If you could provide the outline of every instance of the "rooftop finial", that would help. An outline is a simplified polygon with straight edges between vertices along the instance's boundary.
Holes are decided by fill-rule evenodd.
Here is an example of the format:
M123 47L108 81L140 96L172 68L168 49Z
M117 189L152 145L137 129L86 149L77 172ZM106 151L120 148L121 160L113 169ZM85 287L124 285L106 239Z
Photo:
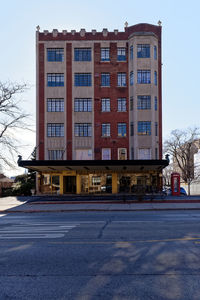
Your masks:
M159 20L157 24L159 25L157 26L161 26L162 24L163 23Z
M36 28L38 32L40 31L40 27L39 24Z
M129 27L128 26L128 22L126 21L124 25L125 25L125 28Z

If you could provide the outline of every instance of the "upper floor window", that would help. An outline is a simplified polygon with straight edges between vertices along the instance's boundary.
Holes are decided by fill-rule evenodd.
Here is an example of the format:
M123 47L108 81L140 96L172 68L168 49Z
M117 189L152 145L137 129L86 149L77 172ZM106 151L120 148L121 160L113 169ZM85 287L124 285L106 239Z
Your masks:
M126 85L126 73L118 73L118 82L117 83L119 87L125 87Z
M158 103L157 98L155 95L154 102L154 106L156 112L157 110L157 105L158 107L157 103L158 105L157 101Z
M138 70L137 73L137 83L140 84L150 84L151 82L151 71L149 70Z
M138 149L138 159L144 160L149 159L151 159L151 149L149 148L142 148Z
M130 124L130 135L133 136L134 136L134 123L132 121Z
M127 160L127 149L125 148L118 148L118 160Z
M157 46L154 46L154 59L157 60Z
M134 74L132 70L130 73L130 85L133 85L134 83Z
M157 85L157 73L158 72L154 71L154 84Z
M151 109L151 96L138 96L137 99L138 99L137 104L137 108L140 110L146 110Z
M92 84L91 77L91 73L76 73L75 72L74 77L75 86L91 86Z
M102 137L110 137L110 123L105 123L103 124L102 125Z
M149 121L138 121L138 135L151 135L151 122Z
M51 87L60 86L64 86L64 74L56 73L57 74L53 73L48 73L47 76L47 86Z
M159 135L158 134L158 122L155 122L155 136Z
M77 61L91 61L91 48L75 48L74 51L74 60Z
M137 47L137 57L140 58L150 58L150 45L148 44L138 44Z
M110 112L110 99L108 98L104 98L101 100L101 104L102 112Z
M121 112L125 112L126 110L126 98L118 98L118 111Z
M76 137L91 137L92 135L92 127L91 123L75 123L74 126L74 133Z
M110 61L110 49L108 48L101 48L101 61Z
M111 149L109 148L102 148L102 160L111 160Z
M126 61L126 48L117 48L117 60L120 61Z
M155 148L155 159L158 159L158 148Z
M50 137L64 137L64 124L62 123L48 123L47 126L47 136Z
M109 87L110 85L110 73L101 73L101 86L105 87Z
M131 44L130 49L130 60L133 60L133 46Z
M64 60L64 49L62 48L47 48L47 61L52 62L57 62L55 61L63 62Z
M126 127L126 123L118 123L118 136L122 137L126 137L127 133Z
M51 160L63 160L64 151L62 150L48 150L48 159Z
M47 101L47 112L64 112L64 100L63 98L59 99L60 98L56 99L52 98L48 98Z
M92 99L90 98L75 98L74 103L74 112L91 112L92 110Z
M130 109L132 112L133 108L133 97L130 97Z

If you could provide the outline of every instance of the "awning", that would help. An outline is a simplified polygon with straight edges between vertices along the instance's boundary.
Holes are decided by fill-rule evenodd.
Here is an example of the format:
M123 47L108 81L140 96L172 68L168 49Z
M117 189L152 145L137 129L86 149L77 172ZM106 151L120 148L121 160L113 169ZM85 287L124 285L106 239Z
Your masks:
M73 171L77 171L98 172L96 171L103 172L137 172L154 171L161 172L168 164L168 160L30 160L22 160L17 163L21 167L40 172L50 172Z

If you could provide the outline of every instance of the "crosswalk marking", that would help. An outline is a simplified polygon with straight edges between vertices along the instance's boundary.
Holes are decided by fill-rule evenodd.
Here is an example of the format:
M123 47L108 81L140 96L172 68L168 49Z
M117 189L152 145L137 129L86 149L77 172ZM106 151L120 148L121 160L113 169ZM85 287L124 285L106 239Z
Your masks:
M33 238L59 238L64 237L66 233L67 233L72 229L80 225L80 223L74 222L41 222L39 223L29 223L13 224L0 229L0 239L11 239L26 238L24 239Z

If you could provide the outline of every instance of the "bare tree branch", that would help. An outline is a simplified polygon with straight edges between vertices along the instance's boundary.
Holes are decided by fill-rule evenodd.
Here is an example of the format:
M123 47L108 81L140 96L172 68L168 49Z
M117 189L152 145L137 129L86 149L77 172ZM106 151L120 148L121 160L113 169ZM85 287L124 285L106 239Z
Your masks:
M198 152L198 148L195 144L199 137L199 128L195 127L196 128L189 128L183 131L184 130L175 130L171 132L171 134L170 138L165 141L164 146L164 151L171 155L173 159L173 163L175 171L179 171L184 182L188 184L188 189L190 192L190 186L191 182L195 179L195 173L194 154Z
M0 82L0 165L4 164L11 167L15 166L13 164L15 155L19 153L18 149L20 145L20 141L15 138L15 133L19 130L29 130L33 131L30 125L28 124L27 119L30 115L23 111L21 103L22 103L21 95L30 87L26 84L22 84L7 82L6 83Z

